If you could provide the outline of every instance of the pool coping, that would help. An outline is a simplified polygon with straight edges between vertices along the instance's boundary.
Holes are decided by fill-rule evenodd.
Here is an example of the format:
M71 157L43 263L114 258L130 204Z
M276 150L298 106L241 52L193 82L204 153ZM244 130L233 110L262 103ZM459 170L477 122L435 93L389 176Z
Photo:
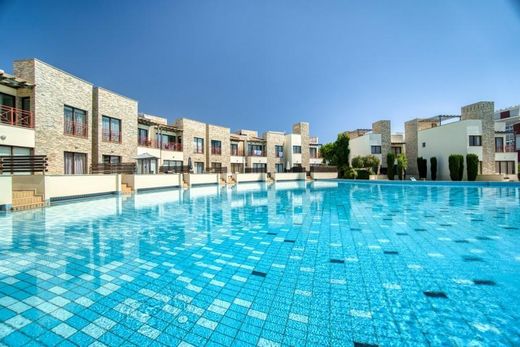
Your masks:
M447 186L454 187L452 186L469 187L499 187L520 188L520 182L503 182L481 181L429 181L391 180L365 180L343 179L323 179L322 181L327 181L352 184L375 185L383 185L406 186Z

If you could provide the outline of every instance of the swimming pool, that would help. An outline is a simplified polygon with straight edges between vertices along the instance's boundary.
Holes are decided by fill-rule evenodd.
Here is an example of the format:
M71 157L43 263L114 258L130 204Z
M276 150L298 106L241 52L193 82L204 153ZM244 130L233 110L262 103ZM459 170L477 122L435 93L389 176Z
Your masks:
M107 345L227 346L232 345L354 346L429 345L520 345L520 191L518 186L493 187L429 185L425 186L362 184L325 181L308 184L295 182L277 183L270 187L258 184L243 184L227 190L213 186L138 194L130 197L106 197L57 205L40 210L20 212L0 217L0 341L7 345L88 345L95 342Z

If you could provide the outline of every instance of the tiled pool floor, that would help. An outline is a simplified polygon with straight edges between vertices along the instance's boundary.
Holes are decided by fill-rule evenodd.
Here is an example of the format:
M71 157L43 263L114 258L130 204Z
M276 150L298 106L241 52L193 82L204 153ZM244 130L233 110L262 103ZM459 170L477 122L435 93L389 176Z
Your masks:
M438 187L361 185L326 182L300 186L292 182L268 188L246 184L228 190L209 187L139 194L132 197L110 197L59 205L40 210L15 213L0 218L0 342L5 345L106 345L227 346L231 345L354 346L442 346L520 346L520 190L516 188Z

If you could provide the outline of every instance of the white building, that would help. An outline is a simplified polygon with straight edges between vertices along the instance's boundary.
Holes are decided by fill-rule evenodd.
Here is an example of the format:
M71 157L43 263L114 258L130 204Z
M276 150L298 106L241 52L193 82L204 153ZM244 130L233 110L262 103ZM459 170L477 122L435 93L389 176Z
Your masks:
M518 160L520 160L520 105L514 106L502 109L496 111L494 115L496 122L504 123L505 127L506 135L504 144L507 149L511 149L516 151Z

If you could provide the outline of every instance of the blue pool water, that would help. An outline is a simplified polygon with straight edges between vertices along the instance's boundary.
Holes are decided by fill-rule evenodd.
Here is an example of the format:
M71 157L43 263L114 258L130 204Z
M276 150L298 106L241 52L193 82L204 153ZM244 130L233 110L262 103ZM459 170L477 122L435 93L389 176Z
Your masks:
M6 345L105 345L228 346L233 345L290 346L423 346L520 346L520 188L512 187L411 186L320 182L305 185L291 182L269 187L250 183L233 188L201 187L186 191L179 190L141 193L131 197L108 197L56 205L42 210L21 212L0 216L0 343Z

